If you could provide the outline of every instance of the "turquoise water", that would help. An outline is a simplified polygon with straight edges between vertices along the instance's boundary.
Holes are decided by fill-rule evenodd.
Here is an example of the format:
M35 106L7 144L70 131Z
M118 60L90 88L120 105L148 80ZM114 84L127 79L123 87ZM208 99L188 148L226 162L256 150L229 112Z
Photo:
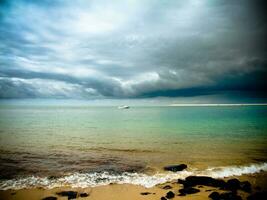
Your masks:
M104 107L76 106L65 105L61 106L41 106L1 105L0 110L0 174L2 179L9 179L31 175L40 176L59 176L76 172L93 172L110 171L118 173L135 171L150 174L161 171L162 167L169 164L184 163L188 165L190 169L205 169L209 167L230 166L240 166L253 163L264 163L267 159L267 106L182 107L132 107L126 110L121 110L116 107Z

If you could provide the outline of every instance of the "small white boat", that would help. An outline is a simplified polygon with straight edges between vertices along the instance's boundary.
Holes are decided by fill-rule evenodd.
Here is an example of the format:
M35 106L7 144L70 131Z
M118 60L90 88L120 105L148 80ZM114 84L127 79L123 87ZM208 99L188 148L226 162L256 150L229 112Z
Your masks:
M118 109L129 109L130 107L131 106L124 105L123 106L119 106Z

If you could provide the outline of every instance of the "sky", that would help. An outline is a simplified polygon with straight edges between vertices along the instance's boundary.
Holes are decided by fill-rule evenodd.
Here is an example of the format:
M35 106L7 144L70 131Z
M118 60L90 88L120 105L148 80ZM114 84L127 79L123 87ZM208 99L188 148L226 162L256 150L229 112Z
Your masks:
M0 0L0 99L78 99L89 100L122 99L147 99L151 101L155 99L172 99L173 102L181 100L185 102L209 101L224 102L267 102L267 89L266 85L267 69L267 19L265 15L266 6L263 0L163 0L43 0Z

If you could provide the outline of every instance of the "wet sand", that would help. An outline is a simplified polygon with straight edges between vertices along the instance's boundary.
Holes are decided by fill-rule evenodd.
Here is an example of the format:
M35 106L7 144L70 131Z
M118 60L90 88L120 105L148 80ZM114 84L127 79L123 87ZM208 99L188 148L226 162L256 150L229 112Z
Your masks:
M175 195L174 199L185 199L200 200L209 199L208 195L215 191L220 193L228 191L220 190L217 188L205 186L197 186L193 187L200 190L200 192L193 194L189 194L185 196L178 196L179 193L178 190L183 188L182 185L177 183L177 181L167 183L163 184L150 188L145 188L141 186L126 184L112 184L104 186L100 186L92 188L76 188L62 187L50 189L37 188L31 189L12 190L0 191L0 200L41 200L47 197L57 197L58 200L65 200L69 198L65 196L63 197L57 194L58 193L64 191L73 191L77 192L77 199L90 200L132 200L153 200L160 199L165 196L167 192L172 191ZM252 193L248 193L243 191L238 190L237 194L241 196L244 200L251 194L258 192L267 192L267 173L265 172L260 173L238 177L230 177L233 178L237 178L241 181L249 181L252 186ZM79 197L83 193L89 194L87 197ZM165 189L163 188L168 185L173 188Z

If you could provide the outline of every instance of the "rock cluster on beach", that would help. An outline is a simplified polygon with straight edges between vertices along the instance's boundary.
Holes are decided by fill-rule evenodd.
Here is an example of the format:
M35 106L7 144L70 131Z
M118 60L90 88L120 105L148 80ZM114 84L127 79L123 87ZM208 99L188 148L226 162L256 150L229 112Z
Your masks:
M258 200L267 199L267 195L266 192L257 192L252 195L252 187L249 181L244 181L242 182L235 178L227 180L227 181L206 176L189 176L184 179L177 179L177 183L182 185L183 188L178 190L177 196L184 196L200 192L200 189L194 187L202 188L204 186L215 188L219 191L214 191L209 194L208 198L214 200L242 200L242 197L238 194L238 190L251 194L247 196L247 200ZM187 165L183 164L178 165L173 165L164 167L164 170L170 171L174 172L181 171L187 168ZM161 197L161 200L171 199L175 197L175 193L172 191L168 191L165 196ZM172 186L166 185L161 189L172 189ZM208 191L213 191L211 190L205 190Z
M203 186L207 186L210 187L215 188L219 191L205 190L207 191L211 191L211 192L208 196L209 199L216 200L242 200L242 196L238 195L238 190L245 192L251 195L247 196L247 200L259 200L266 199L267 195L265 192L257 192L253 194L249 193L252 193L252 189L251 184L247 181L241 182L237 179L236 178L225 181L221 179L215 179L211 177L205 176L189 176L184 179L185 180L179 179L178 179L177 183L182 185L183 188L178 190L177 196L184 196L197 193L201 191L198 188L203 188ZM174 198L176 196L175 195L174 191L168 191L165 196L161 197L161 200L165 200ZM165 185L167 186L162 187L162 189L171 189L173 188L169 185Z
M198 185L205 186L209 186L219 188L223 190L228 190L232 191L241 190L245 192L251 192L251 184L247 181L241 182L237 179L231 179L227 181L225 181L221 179L215 179L211 177L205 176L189 176L184 180L178 179L178 183L182 184L184 187L184 188L197 186Z

